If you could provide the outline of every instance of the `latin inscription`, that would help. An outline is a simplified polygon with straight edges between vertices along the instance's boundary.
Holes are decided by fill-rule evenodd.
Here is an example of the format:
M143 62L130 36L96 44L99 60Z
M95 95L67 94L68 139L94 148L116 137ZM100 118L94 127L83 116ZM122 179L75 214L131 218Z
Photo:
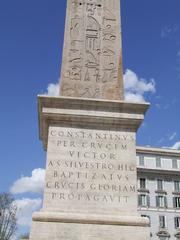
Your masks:
M131 199L136 193L136 186L134 177L136 170L136 165L128 161L126 164L126 156L128 156L128 150L135 145L135 139L134 134L103 131L70 129L51 127L49 132L48 155L47 168L46 189L52 201L64 202L68 202L97 203L101 203L106 205L110 205L115 203L121 205L128 204Z

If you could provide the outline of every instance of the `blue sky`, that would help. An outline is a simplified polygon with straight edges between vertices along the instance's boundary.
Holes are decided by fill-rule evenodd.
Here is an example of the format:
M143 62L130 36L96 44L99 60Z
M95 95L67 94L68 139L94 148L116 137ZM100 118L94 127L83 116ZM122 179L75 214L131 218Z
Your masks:
M38 189L33 190L33 183L41 182L44 172L37 171L31 176L33 169L44 168L45 164L45 154L38 136L37 94L45 93L49 84L56 84L60 75L61 56L62 52L66 0L33 0L29 1L19 0L0 0L0 81L1 85L0 102L1 115L0 120L0 132L1 138L0 156L1 160L0 173L0 192L9 190L17 180L33 181L27 191L21 189L16 191L15 197L20 200L24 199L24 208L28 199L36 201L38 207L40 203ZM136 89L132 91L134 95L139 95L147 101L151 102L151 106L146 116L144 123L138 132L137 139L137 145L148 145L158 147L180 147L180 107L180 17L179 13L180 5L180 0L122 0L122 10L123 56L123 66L126 80L136 82ZM147 91L138 88L142 82ZM20 231L27 231L27 227L20 226ZM32 209L28 209L25 214L29 213ZM29 176L29 178L22 178L22 176Z

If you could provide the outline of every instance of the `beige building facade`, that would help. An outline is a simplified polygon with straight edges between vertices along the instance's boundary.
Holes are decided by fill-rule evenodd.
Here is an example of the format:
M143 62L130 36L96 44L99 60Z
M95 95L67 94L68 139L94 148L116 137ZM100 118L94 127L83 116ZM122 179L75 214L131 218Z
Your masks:
M180 150L175 150L159 148L155 148L137 147L137 164L138 186L138 210L141 216L145 216L150 219L151 239L156 240L166 240L170 239L175 240L180 240Z

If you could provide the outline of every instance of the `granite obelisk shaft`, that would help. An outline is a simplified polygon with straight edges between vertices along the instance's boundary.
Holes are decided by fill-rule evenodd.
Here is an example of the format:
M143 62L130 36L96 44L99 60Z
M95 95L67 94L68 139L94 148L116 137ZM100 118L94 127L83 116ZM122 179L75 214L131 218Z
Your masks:
M123 85L122 62L121 27L120 14L120 0L67 0L67 6L64 45L62 61L60 95L63 96L77 97L116 100L123 100Z

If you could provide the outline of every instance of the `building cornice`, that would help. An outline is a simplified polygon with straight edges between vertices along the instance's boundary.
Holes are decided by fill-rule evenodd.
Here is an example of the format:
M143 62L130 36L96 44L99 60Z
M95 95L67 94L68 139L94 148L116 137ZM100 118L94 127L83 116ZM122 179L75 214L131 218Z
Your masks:
M179 157L180 159L180 150L178 150L167 148L161 148L149 147L137 146L136 149L137 154L144 154L157 155L164 156L175 157Z
M149 174L149 173L153 174L152 173L164 175L168 175L166 176L171 175L178 176L178 178L180 174L180 170L178 169L162 169L164 168L159 169L153 168L137 167L138 174L139 173L145 173Z

